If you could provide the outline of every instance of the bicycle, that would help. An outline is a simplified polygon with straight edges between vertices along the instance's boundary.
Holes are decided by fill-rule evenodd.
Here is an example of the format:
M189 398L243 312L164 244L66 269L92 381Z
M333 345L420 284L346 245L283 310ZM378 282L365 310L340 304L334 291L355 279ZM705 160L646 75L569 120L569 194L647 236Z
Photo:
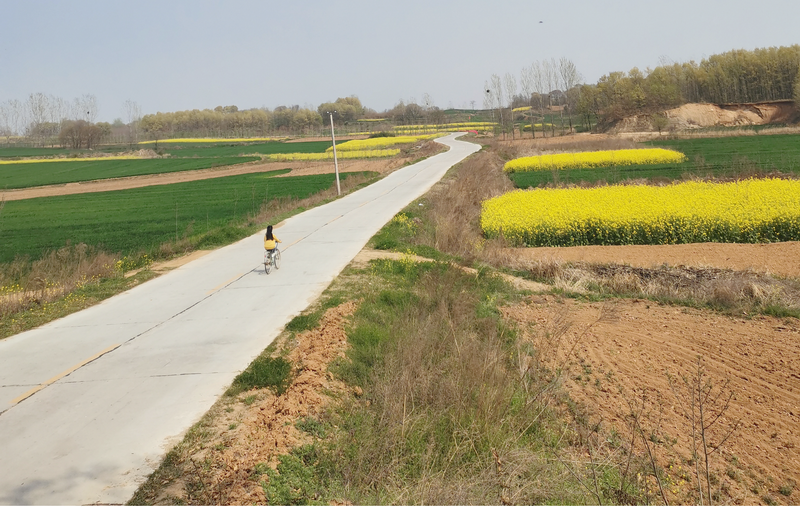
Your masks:
M279 249L277 247L272 250L265 250L264 259L264 267L266 274L270 273L272 266L279 270L280 266L281 258Z

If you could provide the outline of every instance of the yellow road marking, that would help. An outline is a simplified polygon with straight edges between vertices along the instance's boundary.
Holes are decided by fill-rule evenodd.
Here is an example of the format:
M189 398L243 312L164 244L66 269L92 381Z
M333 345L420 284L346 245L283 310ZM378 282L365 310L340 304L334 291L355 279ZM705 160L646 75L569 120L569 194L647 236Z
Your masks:
M11 401L11 405L15 405L24 400L41 390L73 372L103 355L108 353L121 346L121 344L116 344L87 359L43 383L18 397Z
M242 273L236 275L230 279L220 284L207 292L206 294L210 294L229 284L234 281L241 277L244 274Z

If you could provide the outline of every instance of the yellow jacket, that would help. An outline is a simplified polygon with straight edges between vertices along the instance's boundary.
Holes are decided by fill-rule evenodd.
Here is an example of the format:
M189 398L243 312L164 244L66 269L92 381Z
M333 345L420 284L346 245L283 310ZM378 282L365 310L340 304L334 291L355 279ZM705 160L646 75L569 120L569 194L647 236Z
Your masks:
M276 248L277 244L281 242L273 233L274 240L267 240L265 236L264 244L264 248L267 250L271 250Z

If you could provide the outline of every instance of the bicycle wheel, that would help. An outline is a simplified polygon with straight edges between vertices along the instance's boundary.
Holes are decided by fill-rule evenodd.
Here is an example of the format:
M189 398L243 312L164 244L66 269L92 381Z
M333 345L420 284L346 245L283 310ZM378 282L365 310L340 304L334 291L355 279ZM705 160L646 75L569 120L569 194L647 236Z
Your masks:
M273 260L275 268L278 269L280 268L281 260L281 256L280 252L277 248L273 256Z
M264 267L266 274L270 273L272 263L272 259L269 253L265 251L264 262Z

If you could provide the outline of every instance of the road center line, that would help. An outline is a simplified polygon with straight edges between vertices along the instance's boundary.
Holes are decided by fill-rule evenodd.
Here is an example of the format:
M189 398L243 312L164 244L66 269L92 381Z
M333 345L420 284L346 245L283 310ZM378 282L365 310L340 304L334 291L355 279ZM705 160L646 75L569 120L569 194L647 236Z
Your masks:
M236 275L230 279L222 283L208 291L206 294L211 294L235 281L245 274L241 273Z
M54 383L60 379L70 374L89 363L110 352L121 346L121 344L116 344L87 359L50 379L41 384L18 397L12 400L10 404L15 405L24 400L48 386Z

